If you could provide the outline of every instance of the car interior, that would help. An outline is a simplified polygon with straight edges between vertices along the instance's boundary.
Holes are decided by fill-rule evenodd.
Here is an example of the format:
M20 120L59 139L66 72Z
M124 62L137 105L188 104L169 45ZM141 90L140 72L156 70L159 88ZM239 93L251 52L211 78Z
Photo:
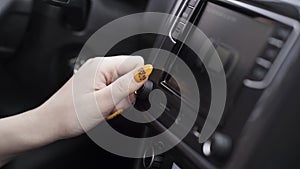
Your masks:
M0 118L12 116L39 106L55 93L73 74L80 65L76 60L84 44L97 30L116 19L136 13L153 12L166 13L179 18L161 24L157 29L169 29L169 36L154 34L141 34L124 39L114 46L104 56L129 55L144 49L162 49L174 54L186 64L195 76L201 96L199 111L195 112L197 116L192 128L183 139L170 150L161 154L155 154L155 148L146 148L138 144L135 148L151 155L138 158L123 157L112 153L100 147L86 134L73 138L59 141L21 154L9 162L3 169L76 169L82 168L93 169L99 168L108 169L122 168L127 169L264 169L285 169L299 168L300 134L298 127L300 116L300 65L300 1L296 0L129 0L0 0L0 11ZM183 78L175 79L166 72L155 70L141 91L137 93L136 109L140 110L149 108L149 95L156 88L168 98L164 112L160 117L148 124L137 123L120 116L109 122L112 127L119 132L132 137L148 137L159 134L175 123L180 126L180 122L177 118L180 104L194 105L195 100L186 98L186 102L181 102L180 92L191 92L191 86L186 83L179 89L178 85L187 81ZM188 21L198 28L210 39L220 58L226 75L227 93L224 113L217 128L208 140L200 143L199 136L207 118L211 103L211 84L208 69L189 47L183 42L178 41L179 37L200 48L203 40L197 36L194 30L187 26ZM175 60L169 59L164 64L174 73L182 70L172 64ZM152 23L146 17L138 24L143 28L149 27ZM159 146L167 144L163 140ZM152 62L147 60L145 55L145 62Z

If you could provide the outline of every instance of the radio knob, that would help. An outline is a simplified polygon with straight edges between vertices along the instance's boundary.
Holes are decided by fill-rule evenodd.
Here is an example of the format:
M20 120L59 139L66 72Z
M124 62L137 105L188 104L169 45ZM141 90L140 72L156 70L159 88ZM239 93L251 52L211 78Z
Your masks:
M149 96L154 87L152 86L154 86L153 82L148 80L143 86L143 87L139 89L139 90L135 92L136 98L137 98L134 106L137 110L141 111L145 111L149 109L151 106L149 100Z
M216 133L212 138L204 143L202 149L203 153L205 156L220 160L224 160L225 159L230 155L232 148L232 142L231 138L226 135L220 133Z
M143 100L148 99L149 96L151 91L153 90L153 82L148 80L143 86L142 88L141 88L135 93L138 98Z

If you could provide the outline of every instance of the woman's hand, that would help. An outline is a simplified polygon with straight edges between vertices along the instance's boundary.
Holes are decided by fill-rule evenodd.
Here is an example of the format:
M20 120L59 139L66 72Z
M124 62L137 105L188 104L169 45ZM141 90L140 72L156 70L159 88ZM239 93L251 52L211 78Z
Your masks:
M42 112L46 112L45 117L49 116L56 121L59 122L60 130L56 132L59 133L61 138L76 136L94 127L114 112L118 110L124 109L133 103L135 99L134 92L140 88L145 83L153 68L150 65L144 66L143 58L138 56L118 56L116 57L96 58L89 60L82 67L51 99L41 106Z
M133 102L135 98L133 93L141 87L147 80L153 69L151 65L143 66L144 64L142 57L136 56L120 56L116 57L96 58L88 60L78 72L55 94L46 102L39 107L33 110L14 116L8 118L0 119L0 139L0 155L0 166L10 158L21 152L48 144L54 141L79 135L94 127L106 118L112 113L117 110L125 108Z

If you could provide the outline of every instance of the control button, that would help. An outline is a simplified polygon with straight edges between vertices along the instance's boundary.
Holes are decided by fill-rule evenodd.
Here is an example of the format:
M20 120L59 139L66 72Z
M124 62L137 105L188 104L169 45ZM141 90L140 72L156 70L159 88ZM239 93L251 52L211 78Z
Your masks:
M282 28L280 28L276 30L274 36L279 39L284 40L286 40L290 34L290 31L288 29Z
M181 23L186 24L187 22L187 20L183 18L181 18L180 21Z
M188 19L190 16L193 10L193 9L189 7L188 6L184 12L183 11L182 18L183 18L187 20L188 20Z
M270 68L272 65L273 64L269 61L263 58L257 58L256 63L261 66L267 69L271 69Z
M191 7L195 7L198 0L190 0L189 5Z
M172 33L172 37L176 39L178 39L180 35L183 31L185 27L185 24L180 22L176 25L176 28L175 29Z
M250 79L253 80L258 81L262 81L266 75L267 73L267 69L264 68L258 65L256 65L250 76Z
M178 32L183 32L184 28L185 28L185 24L184 24L180 22L180 23L177 24L176 29Z
M172 33L172 37L175 39L178 39L181 33L182 32L180 32L176 30L175 29Z
M221 160L225 159L230 155L232 148L232 141L230 137L226 135L219 133L215 133L212 138L204 143L202 149L203 154L207 157L211 157L212 158Z
M274 46L278 48L282 48L284 43L283 42L282 40L277 39L273 37L269 38L268 42L269 44Z
M274 47L271 47L267 48L263 56L263 58L264 58L272 62L275 60L279 52L279 49Z

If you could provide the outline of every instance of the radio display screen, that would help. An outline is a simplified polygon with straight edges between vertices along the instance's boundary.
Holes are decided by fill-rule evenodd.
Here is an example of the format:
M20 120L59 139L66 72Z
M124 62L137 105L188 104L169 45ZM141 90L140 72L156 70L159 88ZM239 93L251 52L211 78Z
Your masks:
M262 49L266 44L269 38L272 34L275 28L276 24L275 22L271 20L264 17L258 16L251 16L237 12L215 4L209 2L198 24L199 29L204 32L207 37L221 43L226 45L234 49L238 52L241 57L254 57L258 55L261 47Z
M227 78L228 96L229 98L232 94L231 88L236 89L242 82L245 77L256 61L257 57L261 55L262 52L267 45L269 39L276 28L277 22L262 16L253 14L254 15L247 15L214 3L208 2L206 7L197 25L200 29L212 42L215 46L216 51L217 51L222 62ZM187 49L182 48L178 56L189 66L198 82L198 86L201 98L201 107L207 110L210 105L210 97L211 89L209 79L205 71L208 69L214 69L209 67L205 67L206 70L202 71L204 66L200 64L201 60L194 54ZM190 43L199 44L199 50L201 47L201 40L204 40L200 36L192 32L187 39ZM188 79L178 76L177 81L181 81L181 84L185 84L180 89L187 93L190 91L189 83L183 83ZM166 81L167 85L180 93L179 88L175 84L174 79L169 77ZM172 75L179 75L181 70L180 66L176 66L176 60L171 71ZM193 100L191 100L191 101L193 105Z

